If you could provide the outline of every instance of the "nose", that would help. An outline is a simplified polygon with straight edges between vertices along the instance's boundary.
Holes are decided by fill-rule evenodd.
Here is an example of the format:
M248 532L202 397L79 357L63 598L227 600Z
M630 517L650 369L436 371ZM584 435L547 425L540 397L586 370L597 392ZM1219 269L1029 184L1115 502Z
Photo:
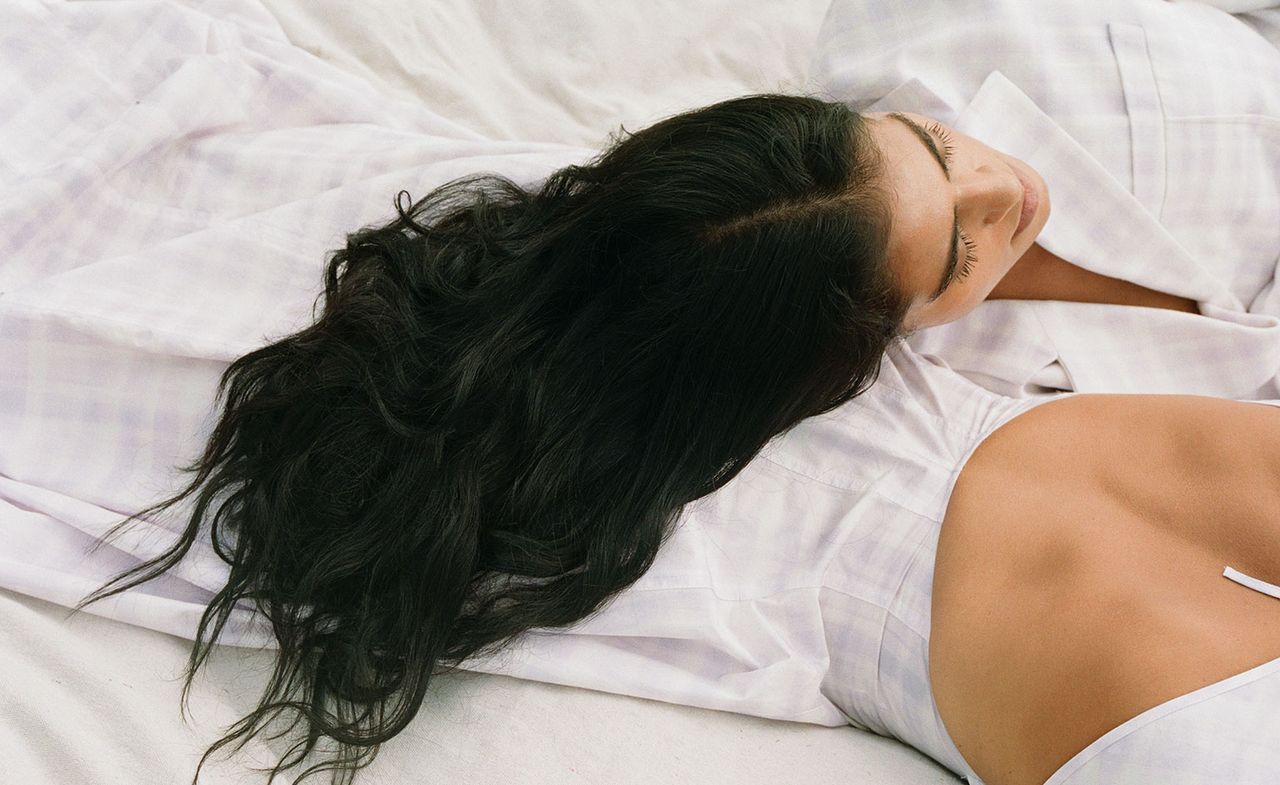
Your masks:
M1020 210L1023 194L1021 182L1009 167L1001 162L984 162L963 172L960 177L953 177L962 216L969 221L993 224L1006 220L1016 223L1016 219L1008 219L1011 212Z

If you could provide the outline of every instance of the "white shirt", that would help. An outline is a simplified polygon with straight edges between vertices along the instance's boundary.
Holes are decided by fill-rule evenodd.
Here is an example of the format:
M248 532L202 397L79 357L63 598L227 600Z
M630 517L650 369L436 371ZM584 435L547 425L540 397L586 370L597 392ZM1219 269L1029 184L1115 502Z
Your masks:
M819 33L811 82L823 93L866 111L907 110L931 116L1035 167L1048 185L1053 212L1036 242L1085 269L1198 301L1203 316L1155 308L1057 301L987 300L960 320L919 331L910 344L994 391L1019 397L1056 389L1084 392L1182 392L1242 399L1280 396L1280 290L1275 281L1280 241L1280 8L1239 18L1197 3L1114 2L1110 0L1028 4L1020 0L931 0L886 4L836 0Z

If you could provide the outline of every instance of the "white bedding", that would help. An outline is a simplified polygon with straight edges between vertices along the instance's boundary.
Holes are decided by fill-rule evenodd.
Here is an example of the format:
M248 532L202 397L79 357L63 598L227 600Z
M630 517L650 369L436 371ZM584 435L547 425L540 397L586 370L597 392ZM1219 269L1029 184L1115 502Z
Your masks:
M853 729L787 723L495 675L459 672L433 681L423 711L355 780L371 785L499 785L601 783L613 785L771 783L947 785L958 780L925 757L895 741ZM0 589L0 647L6 674L0 681L0 752L6 761L0 781L30 785L187 785L203 749L251 707L265 684L272 661L268 653L218 646L192 687L187 726L179 718L180 677L190 646L185 639L83 613L63 622L65 607ZM262 734L230 760L216 754L202 772L201 783L259 785L267 780L248 769L272 765L288 747Z
M143 470L188 457L217 372L265 335L295 326L263 316L264 310L299 313L313 296L321 257L350 228L388 216L391 192L494 166L529 176L603 144L620 126L634 130L663 115L749 91L807 92L806 65L828 0L667 0L645 4L458 0L174 0L313 54L335 67L306 115L288 116L236 101L254 92L194 79L184 86L199 111L153 120L154 144L185 131L215 137L262 130L258 182L221 181L219 190L191 188L190 176L210 177L236 150L209 145L184 168L131 168L102 196L84 222L58 198L90 195L55 180L0 189L0 219L10 243L19 231L46 231L35 251L0 261L0 577L0 737L1 781L29 783L187 783L204 748L254 705L274 655L249 648L220 645L194 683L186 725L179 714L180 676L191 646L184 636L220 575L192 572L65 620L65 608L106 577L51 554L71 555L115 511L142 506L163 476ZM955 784L956 777L908 746L858 730L783 722L489 674L461 672L436 680L422 712L357 778L357 783L727 783ZM7 187L46 162L77 160L83 174L132 151L75 134L98 120L91 110L103 89L72 81L55 61L47 70L0 69L0 185ZM267 741L264 733L228 762L216 757L204 770L205 783L261 783L267 778L248 769L276 762L291 739ZM93 0L126 24L102 27L123 55L97 65L103 78L150 53L124 34L129 16L162 0ZM227 310L228 281L273 295L260 309ZM166 411L131 405L132 393L155 384L186 404ZM76 97L56 91L84 91L83 112L42 136L43 109L76 106ZM333 166L298 173L288 156L301 139ZM0 43L18 63L35 43L0 24ZM452 162L421 143L423 133L456 139ZM2 8L62 7L60 0L6 0ZM486 139L508 141L502 155L485 157ZM148 440L121 429L129 422L146 422ZM131 222L141 228L127 237L107 231ZM23 307L50 317L26 320ZM254 264L265 252L276 266Z
M112 514L149 500L164 475L151 470L188 456L217 372L267 333L284 331L312 298L321 257L345 229L385 216L393 190L501 164L505 171L531 176L578 154L572 145L596 148L619 124L635 129L664 114L745 92L798 89L825 1L627 5L586 2L544 4L388 1L355 4L306 0L182 0L228 24L208 28L204 45L217 52L235 27L289 39L354 75L332 71L328 86L274 74L276 88L261 88L251 76L259 61L245 60L244 81L206 79L241 68L213 60L194 65L163 94L139 100L130 121L152 136L89 133L130 89L112 77L153 56L143 15L159 1L97 0L89 25L66 39L83 47L40 68L0 71L0 206L11 246L0 275L0 358L10 376L0 392L0 568L8 587L0 590L0 748L6 781L37 783L186 783L205 747L251 707L262 688L271 653L221 646L192 686L190 726L179 720L180 678L191 643L181 636L220 575L191 572L64 620L65 607L106 577L70 558ZM905 745L860 731L781 722L485 674L461 673L438 680L420 716L357 780L372 783L699 782L955 783L955 777ZM274 764L290 741L258 738L231 761L207 765L202 782L266 782L246 767ZM54 45L38 29L0 23L0 41L17 64ZM256 181L210 175L245 152L218 144L255 133ZM270 293L272 303L228 310L235 286ZM296 116L272 103L297 85L313 85ZM454 138L453 161L421 143L423 134ZM162 412L151 398L131 394L160 385L178 403ZM297 173L288 154L306 139L312 170ZM512 140L502 156L484 157L480 137ZM202 140L185 159L165 145L185 135ZM105 36L119 56L80 63ZM64 3L22 0L11 7L35 15ZM105 616L148 620L151 629Z
M565 143L600 148L620 124L633 131L664 115L746 93L803 91L813 42L829 0L653 0L643 3L569 1L473 0L379 0L360 4L339 0L263 0L292 42L403 97L412 99L491 138Z

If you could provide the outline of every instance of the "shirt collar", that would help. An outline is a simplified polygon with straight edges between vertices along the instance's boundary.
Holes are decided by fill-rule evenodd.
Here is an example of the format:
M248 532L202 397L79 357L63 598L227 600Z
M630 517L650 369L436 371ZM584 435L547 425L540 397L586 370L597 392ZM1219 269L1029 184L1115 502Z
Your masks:
M921 78L911 78L865 109L869 111L913 111L938 119L998 150L1022 160L1038 171L1050 188L1051 214L1036 242L1049 251L1085 269L1161 291L1232 310L1246 310L1221 279L1204 268L1106 168L999 70L992 70L967 104L958 108L945 101Z

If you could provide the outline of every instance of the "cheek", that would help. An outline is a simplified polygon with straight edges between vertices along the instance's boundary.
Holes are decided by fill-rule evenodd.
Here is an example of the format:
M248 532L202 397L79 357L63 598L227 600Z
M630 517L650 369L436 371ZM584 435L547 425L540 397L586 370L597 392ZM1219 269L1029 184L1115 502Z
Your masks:
M979 255L971 267L969 274L962 283L965 289L964 296L957 298L968 302L972 306L986 298L1002 279L1006 276L1017 258L1008 253L1002 254L985 253Z
M949 296L936 303L940 308L939 316L948 321L953 321L963 317L984 301L997 282L992 275L990 266L983 265L981 261L975 263L969 276L964 281L956 281L948 292Z
M983 296L991 290L1007 272L1007 263L1005 258L987 260L987 264L978 269L972 277L975 288L981 288L984 292Z
M956 282L942 298L926 306L922 307L915 318L916 327L921 329L953 322L963 317L981 302L981 298L977 297L973 289Z
M970 278L963 290L956 293L957 297L948 305L948 316L950 320L959 319L972 310L983 301L985 287L977 282Z

